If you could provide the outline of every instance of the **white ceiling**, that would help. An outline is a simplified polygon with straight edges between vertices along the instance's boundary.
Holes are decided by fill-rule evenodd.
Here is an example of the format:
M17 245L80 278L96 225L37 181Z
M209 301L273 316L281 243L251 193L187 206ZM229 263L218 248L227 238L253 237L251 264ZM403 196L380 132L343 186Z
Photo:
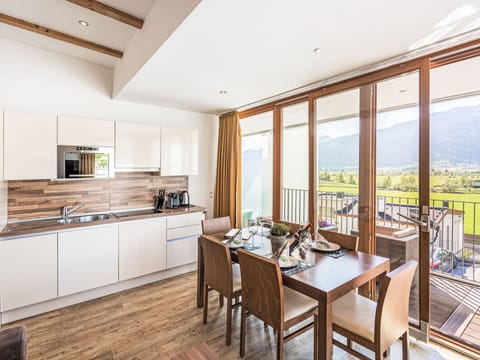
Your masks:
M130 40L138 29L84 8L64 0L14 0L14 1L0 1L0 12L77 37L118 50L123 51ZM111 67L115 65L118 59L86 49L24 30L0 23L0 37L25 43L89 61ZM155 0L102 0L102 2L123 11L143 19L147 16ZM87 21L91 26L85 27L78 24L79 19Z
M159 105L210 113L219 113L233 109L405 53L460 34L480 29L480 0L410 0L396 1L374 0L362 1L354 0L330 1L308 0L203 0L198 5L192 0L176 0L175 4L167 0L102 0L103 2L143 19L150 13L150 24L141 31L63 0L17 0L0 2L1 12L119 50L137 49L132 44L151 36L150 48L160 36L159 27L177 29L165 40L159 41L147 57L127 76L121 67L132 69L126 58L121 60L0 23L0 37L23 42L89 61L116 68L115 78L123 76L115 93L117 99ZM158 20L152 8L160 9L165 6L177 7L186 14L190 13L186 19L178 18L180 25ZM91 25L86 28L78 24L79 18L88 21ZM313 48L321 48L323 53L315 54ZM226 96L218 93L222 90L227 90ZM156 30L148 34L148 28Z
M203 0L183 23L118 94L117 98L130 101L156 104L204 112L218 113L235 108L342 73L395 56L450 37L480 28L480 0L410 0L396 1L374 0L365 1L351 0L336 1L300 0L295 1L283 0ZM319 47L323 49L323 54L314 54L313 49ZM227 95L220 95L219 90L228 90Z

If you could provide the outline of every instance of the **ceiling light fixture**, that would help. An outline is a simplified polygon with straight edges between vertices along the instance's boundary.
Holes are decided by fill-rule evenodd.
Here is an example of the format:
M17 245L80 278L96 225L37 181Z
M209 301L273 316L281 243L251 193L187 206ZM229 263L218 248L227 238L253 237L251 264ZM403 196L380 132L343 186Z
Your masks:
M89 26L89 23L87 21L83 20L79 20L78 23L83 26L85 27Z
M313 51L318 54L319 54L323 53L323 49L319 48L314 48Z
M227 91L225 90L221 90L220 89L219 94L224 95L228 94L227 93Z

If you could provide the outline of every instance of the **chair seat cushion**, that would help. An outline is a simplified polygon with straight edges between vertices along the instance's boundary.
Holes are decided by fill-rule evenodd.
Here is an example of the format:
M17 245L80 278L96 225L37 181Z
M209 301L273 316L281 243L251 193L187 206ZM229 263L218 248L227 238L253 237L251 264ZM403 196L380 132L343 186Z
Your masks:
M315 310L318 306L318 302L315 300L292 289L284 286L284 321L288 321L294 318L307 312Z
M333 303L332 310L332 323L339 326L374 343L375 314L376 310L376 303L364 297L352 292L350 292Z
M233 284L233 292L237 292L237 291L241 290L241 279L240 268L239 264L233 264L232 266Z

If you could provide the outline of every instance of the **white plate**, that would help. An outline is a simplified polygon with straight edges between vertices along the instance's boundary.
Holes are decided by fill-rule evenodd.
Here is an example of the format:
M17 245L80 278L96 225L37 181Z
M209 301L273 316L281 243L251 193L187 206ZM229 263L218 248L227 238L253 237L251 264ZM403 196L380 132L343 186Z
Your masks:
M315 250L323 252L333 252L338 250L341 249L340 245L339 245L335 243L323 241L314 241L312 245L312 249Z
M285 259L282 255L279 259L279 265L281 269L285 269L292 268L296 267L298 265L299 261L297 258L291 256L287 259Z

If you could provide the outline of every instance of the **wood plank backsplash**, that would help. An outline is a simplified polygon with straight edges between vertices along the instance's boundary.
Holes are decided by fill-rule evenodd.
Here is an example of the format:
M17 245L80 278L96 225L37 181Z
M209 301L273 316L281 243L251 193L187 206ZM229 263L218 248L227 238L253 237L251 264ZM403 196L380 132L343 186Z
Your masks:
M115 178L107 179L78 180L72 181L27 180L23 181L8 181L8 222L22 220L58 216L63 206L81 204L85 205L78 210L78 214L85 213L149 207L153 206L158 189L165 188L167 192L188 190L188 176L163 177L150 173L126 173L116 173Z

